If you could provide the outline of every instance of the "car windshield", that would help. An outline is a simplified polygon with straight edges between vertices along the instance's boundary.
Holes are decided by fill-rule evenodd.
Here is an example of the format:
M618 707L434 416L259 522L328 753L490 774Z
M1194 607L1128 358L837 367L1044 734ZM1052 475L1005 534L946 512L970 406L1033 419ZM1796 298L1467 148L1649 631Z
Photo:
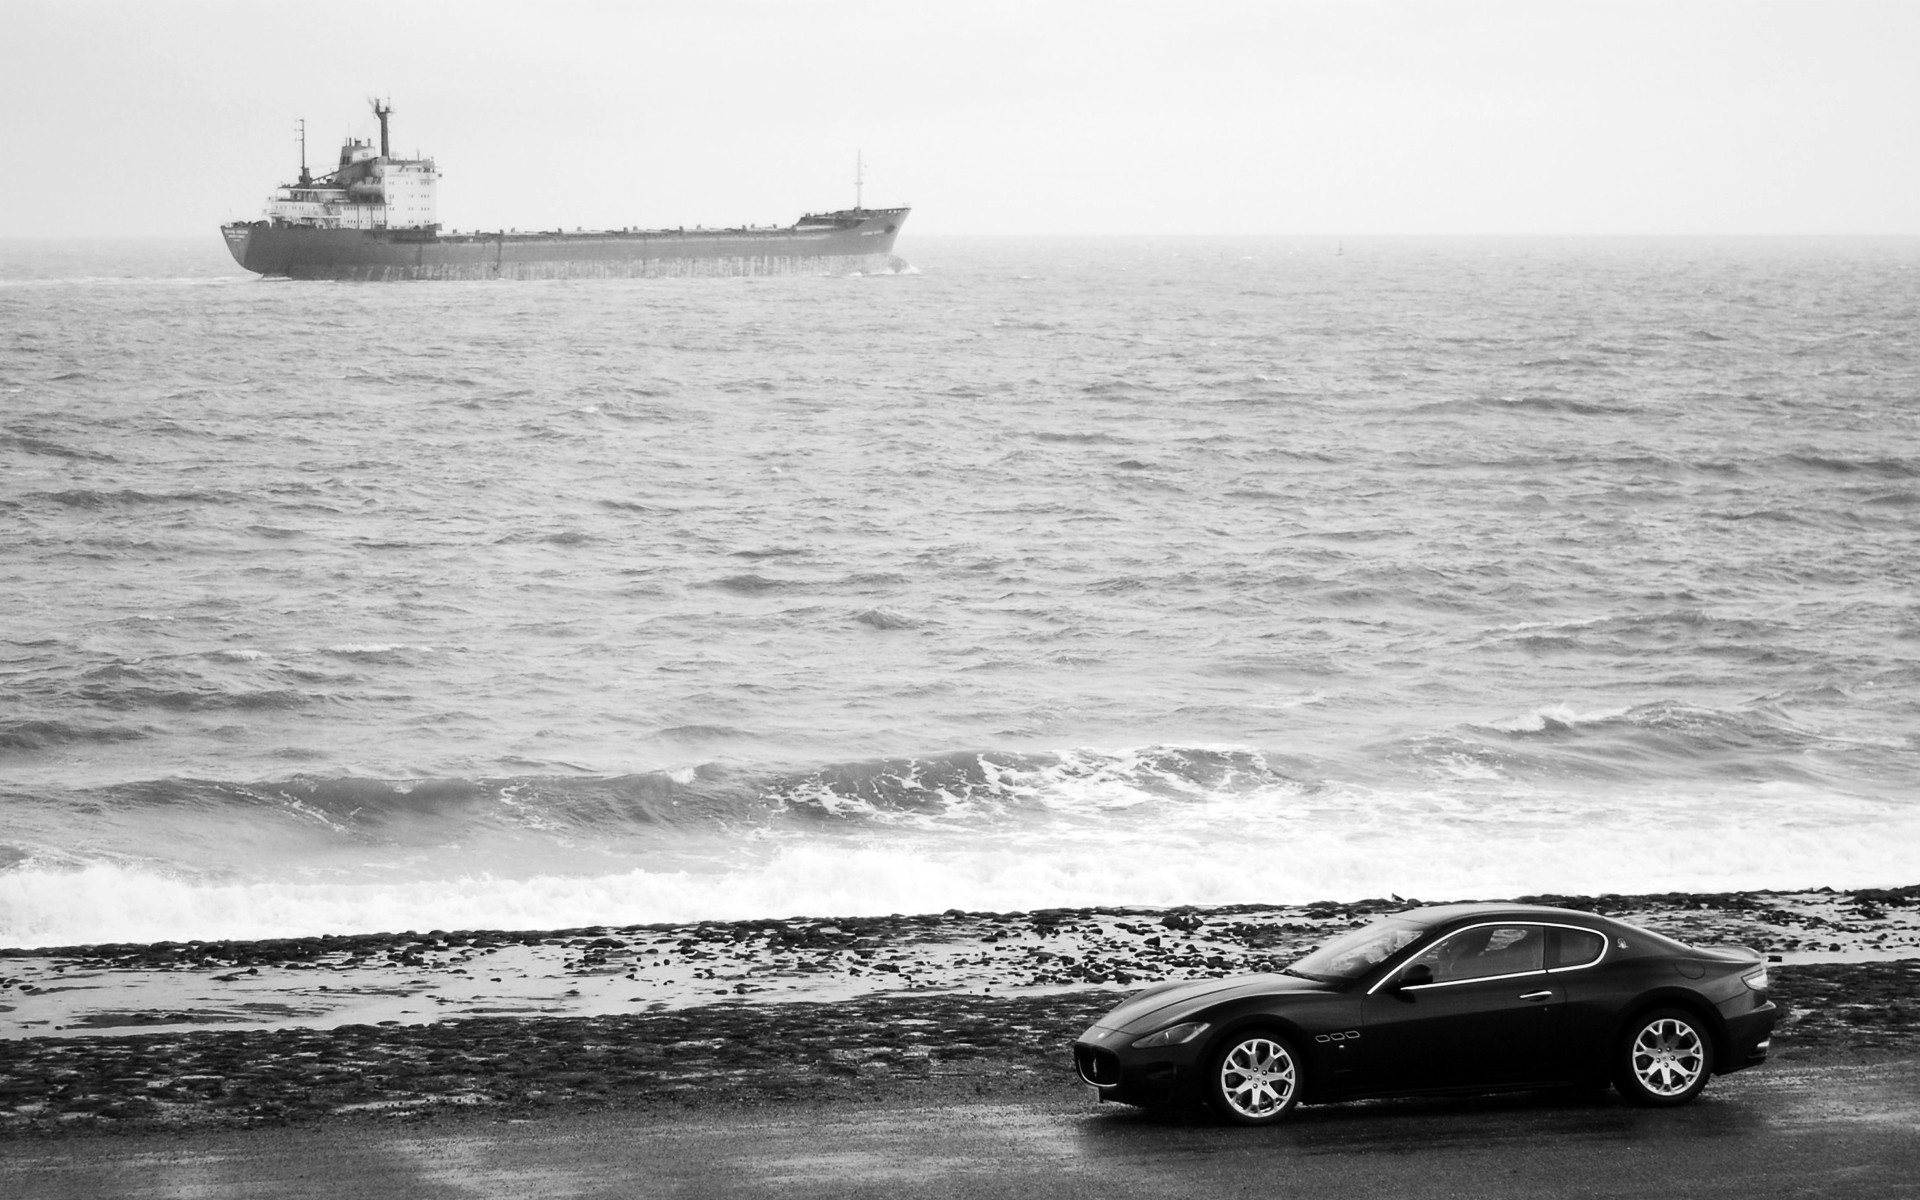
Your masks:
M1337 937L1292 964L1287 970L1291 973L1322 981L1341 981L1355 979L1396 952L1420 938L1425 931L1424 927L1398 918L1387 917Z

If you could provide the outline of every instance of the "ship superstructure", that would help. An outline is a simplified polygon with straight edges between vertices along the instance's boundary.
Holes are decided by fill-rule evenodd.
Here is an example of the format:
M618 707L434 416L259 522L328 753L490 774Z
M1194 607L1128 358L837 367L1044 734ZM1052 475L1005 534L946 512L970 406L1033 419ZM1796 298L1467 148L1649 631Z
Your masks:
M439 177L432 159L396 159L390 155L388 122L393 109L377 99L372 104L381 128L378 150L368 141L348 138L341 148L337 171L315 180L306 169L302 124L302 168L298 182L278 188L268 199L266 217L270 223L325 229L438 229L436 187Z
M306 168L303 125L301 170L296 182L277 188L268 199L263 219L222 226L230 251L241 266L264 275L347 280L630 277L686 275L841 274L891 272L906 265L892 254L893 242L910 208L866 209L859 194L865 175L857 168L855 208L806 215L791 226L566 231L441 233L436 193L440 175L432 158L398 159L389 154L389 104L376 100L372 105L380 124L380 146L349 137L341 149L338 169L317 179Z

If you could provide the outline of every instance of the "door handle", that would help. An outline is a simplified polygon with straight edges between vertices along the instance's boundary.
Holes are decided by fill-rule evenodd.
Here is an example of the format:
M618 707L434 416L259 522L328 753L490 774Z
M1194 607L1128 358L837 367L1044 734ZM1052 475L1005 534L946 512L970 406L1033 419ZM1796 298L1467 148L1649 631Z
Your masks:
M1519 998L1523 1000L1532 1001L1537 1001L1550 998L1554 995L1553 990L1541 990L1523 994Z

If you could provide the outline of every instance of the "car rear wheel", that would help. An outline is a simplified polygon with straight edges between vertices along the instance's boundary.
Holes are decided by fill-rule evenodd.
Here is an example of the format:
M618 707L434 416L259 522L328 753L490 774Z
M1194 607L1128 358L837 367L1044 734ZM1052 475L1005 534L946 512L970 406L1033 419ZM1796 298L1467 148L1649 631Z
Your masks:
M1649 1106L1672 1106L1689 1102L1704 1089L1712 1071L1712 1043L1702 1022L1692 1014L1675 1007L1652 1011L1631 1022L1620 1044L1615 1080L1617 1089L1630 1101Z
M1297 1054L1284 1037L1268 1031L1249 1031L1231 1036L1211 1058L1208 1078L1210 1102L1229 1120L1246 1125L1267 1125L1281 1120L1293 1107L1299 1096L1302 1078Z

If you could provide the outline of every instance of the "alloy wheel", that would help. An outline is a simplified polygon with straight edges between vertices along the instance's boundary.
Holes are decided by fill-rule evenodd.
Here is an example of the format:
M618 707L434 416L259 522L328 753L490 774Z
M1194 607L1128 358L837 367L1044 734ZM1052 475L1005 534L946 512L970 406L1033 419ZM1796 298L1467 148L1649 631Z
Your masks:
M1640 1086L1653 1096L1663 1098L1678 1097L1688 1092L1703 1075L1707 1067L1706 1053L1700 1033L1687 1021L1670 1017L1662 1017L1649 1022L1638 1032L1631 1049L1631 1069Z
M1222 1100L1232 1113L1246 1120L1263 1121L1277 1117L1291 1104L1298 1082L1297 1067L1287 1047L1269 1037L1255 1036L1242 1039L1222 1057L1219 1069L1218 1090Z

